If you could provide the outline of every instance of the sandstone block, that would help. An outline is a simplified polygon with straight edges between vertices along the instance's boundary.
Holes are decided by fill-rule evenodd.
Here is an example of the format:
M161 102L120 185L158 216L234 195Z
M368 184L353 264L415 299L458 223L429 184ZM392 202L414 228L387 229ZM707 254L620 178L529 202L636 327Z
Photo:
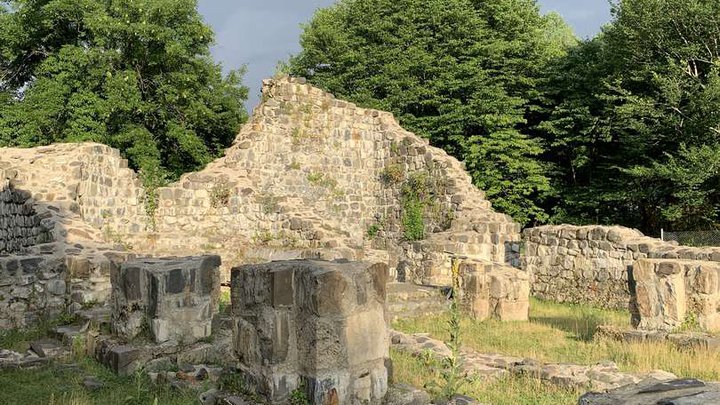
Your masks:
M473 261L461 263L460 271L461 277L461 297L462 307L476 319L482 320L491 317L496 317L503 321L512 321L527 320L529 315L529 299L530 289L529 276L526 272L506 266L496 264Z
M233 269L231 278L234 321L234 348L245 378L272 403L286 403L291 392L299 387L304 387L311 403L358 403L379 404L387 389L389 346L385 315L386 284L388 275L387 265L352 262L332 262L295 260L256 265L241 266Z

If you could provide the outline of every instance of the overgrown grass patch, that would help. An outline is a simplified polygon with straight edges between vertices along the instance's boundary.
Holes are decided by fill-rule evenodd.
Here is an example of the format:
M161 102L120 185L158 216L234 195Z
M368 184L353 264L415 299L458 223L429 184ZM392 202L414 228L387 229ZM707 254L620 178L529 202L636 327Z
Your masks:
M493 320L479 322L464 317L462 324L464 345L480 352L497 353L549 362L572 363L589 365L605 360L615 361L622 370L629 372L647 372L660 369L674 373L682 377L691 377L709 380L720 380L720 355L714 351L703 349L680 349L669 343L629 343L593 338L597 325L608 324L624 327L630 327L630 314L624 311L603 310L586 306L558 304L534 300L531 303L530 321L505 323ZM394 328L407 333L424 332L444 341L448 336L445 326L447 322L446 315L410 320L401 320L395 323Z
M161 404L176 405L196 403L197 399L193 392L173 389L169 387L157 387L152 385L147 376L143 374L127 377L119 377L101 365L89 359L84 359L75 365L63 365L59 364L30 370L12 370L0 371L0 404L12 405L16 404L29 405L41 404L66 405L84 405L88 404L119 405L141 404L146 405ZM83 379L88 376L93 376L105 384L104 388L94 392L87 391L82 385Z

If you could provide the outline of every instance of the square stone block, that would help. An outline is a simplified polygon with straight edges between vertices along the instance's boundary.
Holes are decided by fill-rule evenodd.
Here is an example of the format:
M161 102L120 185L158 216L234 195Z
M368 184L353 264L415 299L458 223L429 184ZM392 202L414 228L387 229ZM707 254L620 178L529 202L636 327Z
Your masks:
M193 343L211 334L212 317L216 310L219 293L219 256L200 256L200 257L145 259L130 261L123 264L111 275L112 285L112 296L111 300L113 329L116 334L125 339L133 339L148 327L155 342Z
M505 321L527 321L529 316L529 306L530 284L529 277L526 272L508 266L487 262L469 260L460 264L461 288L459 292L462 308L476 319L483 320L492 317Z
M241 266L233 269L231 278L234 321L234 347L245 379L272 404L288 403L290 392L303 386L311 403L357 403L380 404L387 389L388 374L386 363L389 358L389 342L385 317L386 288L388 269L386 265L355 262L296 260Z

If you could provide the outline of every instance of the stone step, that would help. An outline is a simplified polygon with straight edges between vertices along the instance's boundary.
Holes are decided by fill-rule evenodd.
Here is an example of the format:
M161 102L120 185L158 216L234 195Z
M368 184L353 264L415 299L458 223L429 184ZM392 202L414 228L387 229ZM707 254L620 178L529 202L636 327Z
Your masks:
M111 322L111 310L109 306L99 306L84 310L77 311L76 314L81 321L82 324L89 322L91 327L109 327Z
M387 296L388 302L397 302L429 298L445 299L446 287L422 286L409 283L394 282L387 285Z
M50 333L51 337L57 338L66 344L72 344L75 338L80 336L84 334L87 330L87 324L83 325L66 325L55 327Z
M392 283L388 284L387 301L387 309L389 317L392 321L399 319L414 318L441 314L449 309L449 302L447 299L447 288L443 287L423 286L407 283Z

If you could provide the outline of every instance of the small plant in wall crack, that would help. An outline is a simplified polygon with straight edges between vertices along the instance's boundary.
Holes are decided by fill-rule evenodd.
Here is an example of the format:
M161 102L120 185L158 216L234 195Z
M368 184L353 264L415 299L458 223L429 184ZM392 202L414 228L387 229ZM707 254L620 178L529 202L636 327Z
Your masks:
M221 182L214 185L210 190L210 203L213 208L227 207L229 205L231 194L231 190L226 182Z
M310 405L311 403L306 392L306 386L304 382L294 390L290 394L290 405Z

